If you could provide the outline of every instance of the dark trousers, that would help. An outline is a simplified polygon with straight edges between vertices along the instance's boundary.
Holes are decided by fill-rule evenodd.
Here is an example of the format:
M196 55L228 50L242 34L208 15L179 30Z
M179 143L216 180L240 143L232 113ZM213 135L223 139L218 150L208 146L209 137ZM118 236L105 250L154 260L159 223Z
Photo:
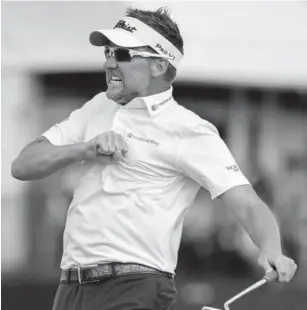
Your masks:
M53 310L174 310L176 302L176 290L173 278L158 274L136 274L132 275L124 275L105 279L98 282L85 284L73 283L60 283L54 301Z

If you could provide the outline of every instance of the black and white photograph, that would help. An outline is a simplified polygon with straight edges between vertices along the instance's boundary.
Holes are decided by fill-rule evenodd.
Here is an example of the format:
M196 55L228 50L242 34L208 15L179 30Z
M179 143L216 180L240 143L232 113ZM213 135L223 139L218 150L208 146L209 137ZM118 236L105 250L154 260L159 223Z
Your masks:
M5 310L301 310L307 309L307 1L140 1L1 1L1 286L1 308Z

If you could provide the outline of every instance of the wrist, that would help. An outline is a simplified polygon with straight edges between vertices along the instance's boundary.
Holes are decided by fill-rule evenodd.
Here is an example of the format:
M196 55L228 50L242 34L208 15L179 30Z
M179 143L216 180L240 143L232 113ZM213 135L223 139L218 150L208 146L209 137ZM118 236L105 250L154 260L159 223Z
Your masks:
M281 247L277 246L278 247L274 246L267 246L259 249L260 255L263 254L267 253L274 254L279 254L277 255L283 254L282 251Z
M73 145L74 149L74 154L76 161L80 161L85 160L90 158L90 154L91 152L90 147L91 147L89 143L85 142L81 143L78 143Z

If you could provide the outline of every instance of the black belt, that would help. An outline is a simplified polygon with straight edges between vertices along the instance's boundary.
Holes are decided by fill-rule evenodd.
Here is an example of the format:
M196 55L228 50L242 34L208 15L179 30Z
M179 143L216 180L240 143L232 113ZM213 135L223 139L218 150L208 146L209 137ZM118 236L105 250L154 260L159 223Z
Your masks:
M158 274L165 275L170 278L174 276L170 273L164 272L151 267L149 267L142 265L130 263L106 263L92 266L73 268L66 270L62 270L60 281L62 283L78 283L82 284L100 281L108 277L112 277L122 275L127 275L143 273L153 273Z

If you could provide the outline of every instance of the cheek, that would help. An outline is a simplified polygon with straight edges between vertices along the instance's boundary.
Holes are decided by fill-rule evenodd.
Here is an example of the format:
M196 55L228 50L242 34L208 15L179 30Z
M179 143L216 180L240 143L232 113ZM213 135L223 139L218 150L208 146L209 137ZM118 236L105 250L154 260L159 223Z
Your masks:
M130 67L125 70L123 70L124 83L126 87L127 86L132 87L136 89L141 88L148 85L150 81L150 69L147 63L141 64L133 64L132 62Z

